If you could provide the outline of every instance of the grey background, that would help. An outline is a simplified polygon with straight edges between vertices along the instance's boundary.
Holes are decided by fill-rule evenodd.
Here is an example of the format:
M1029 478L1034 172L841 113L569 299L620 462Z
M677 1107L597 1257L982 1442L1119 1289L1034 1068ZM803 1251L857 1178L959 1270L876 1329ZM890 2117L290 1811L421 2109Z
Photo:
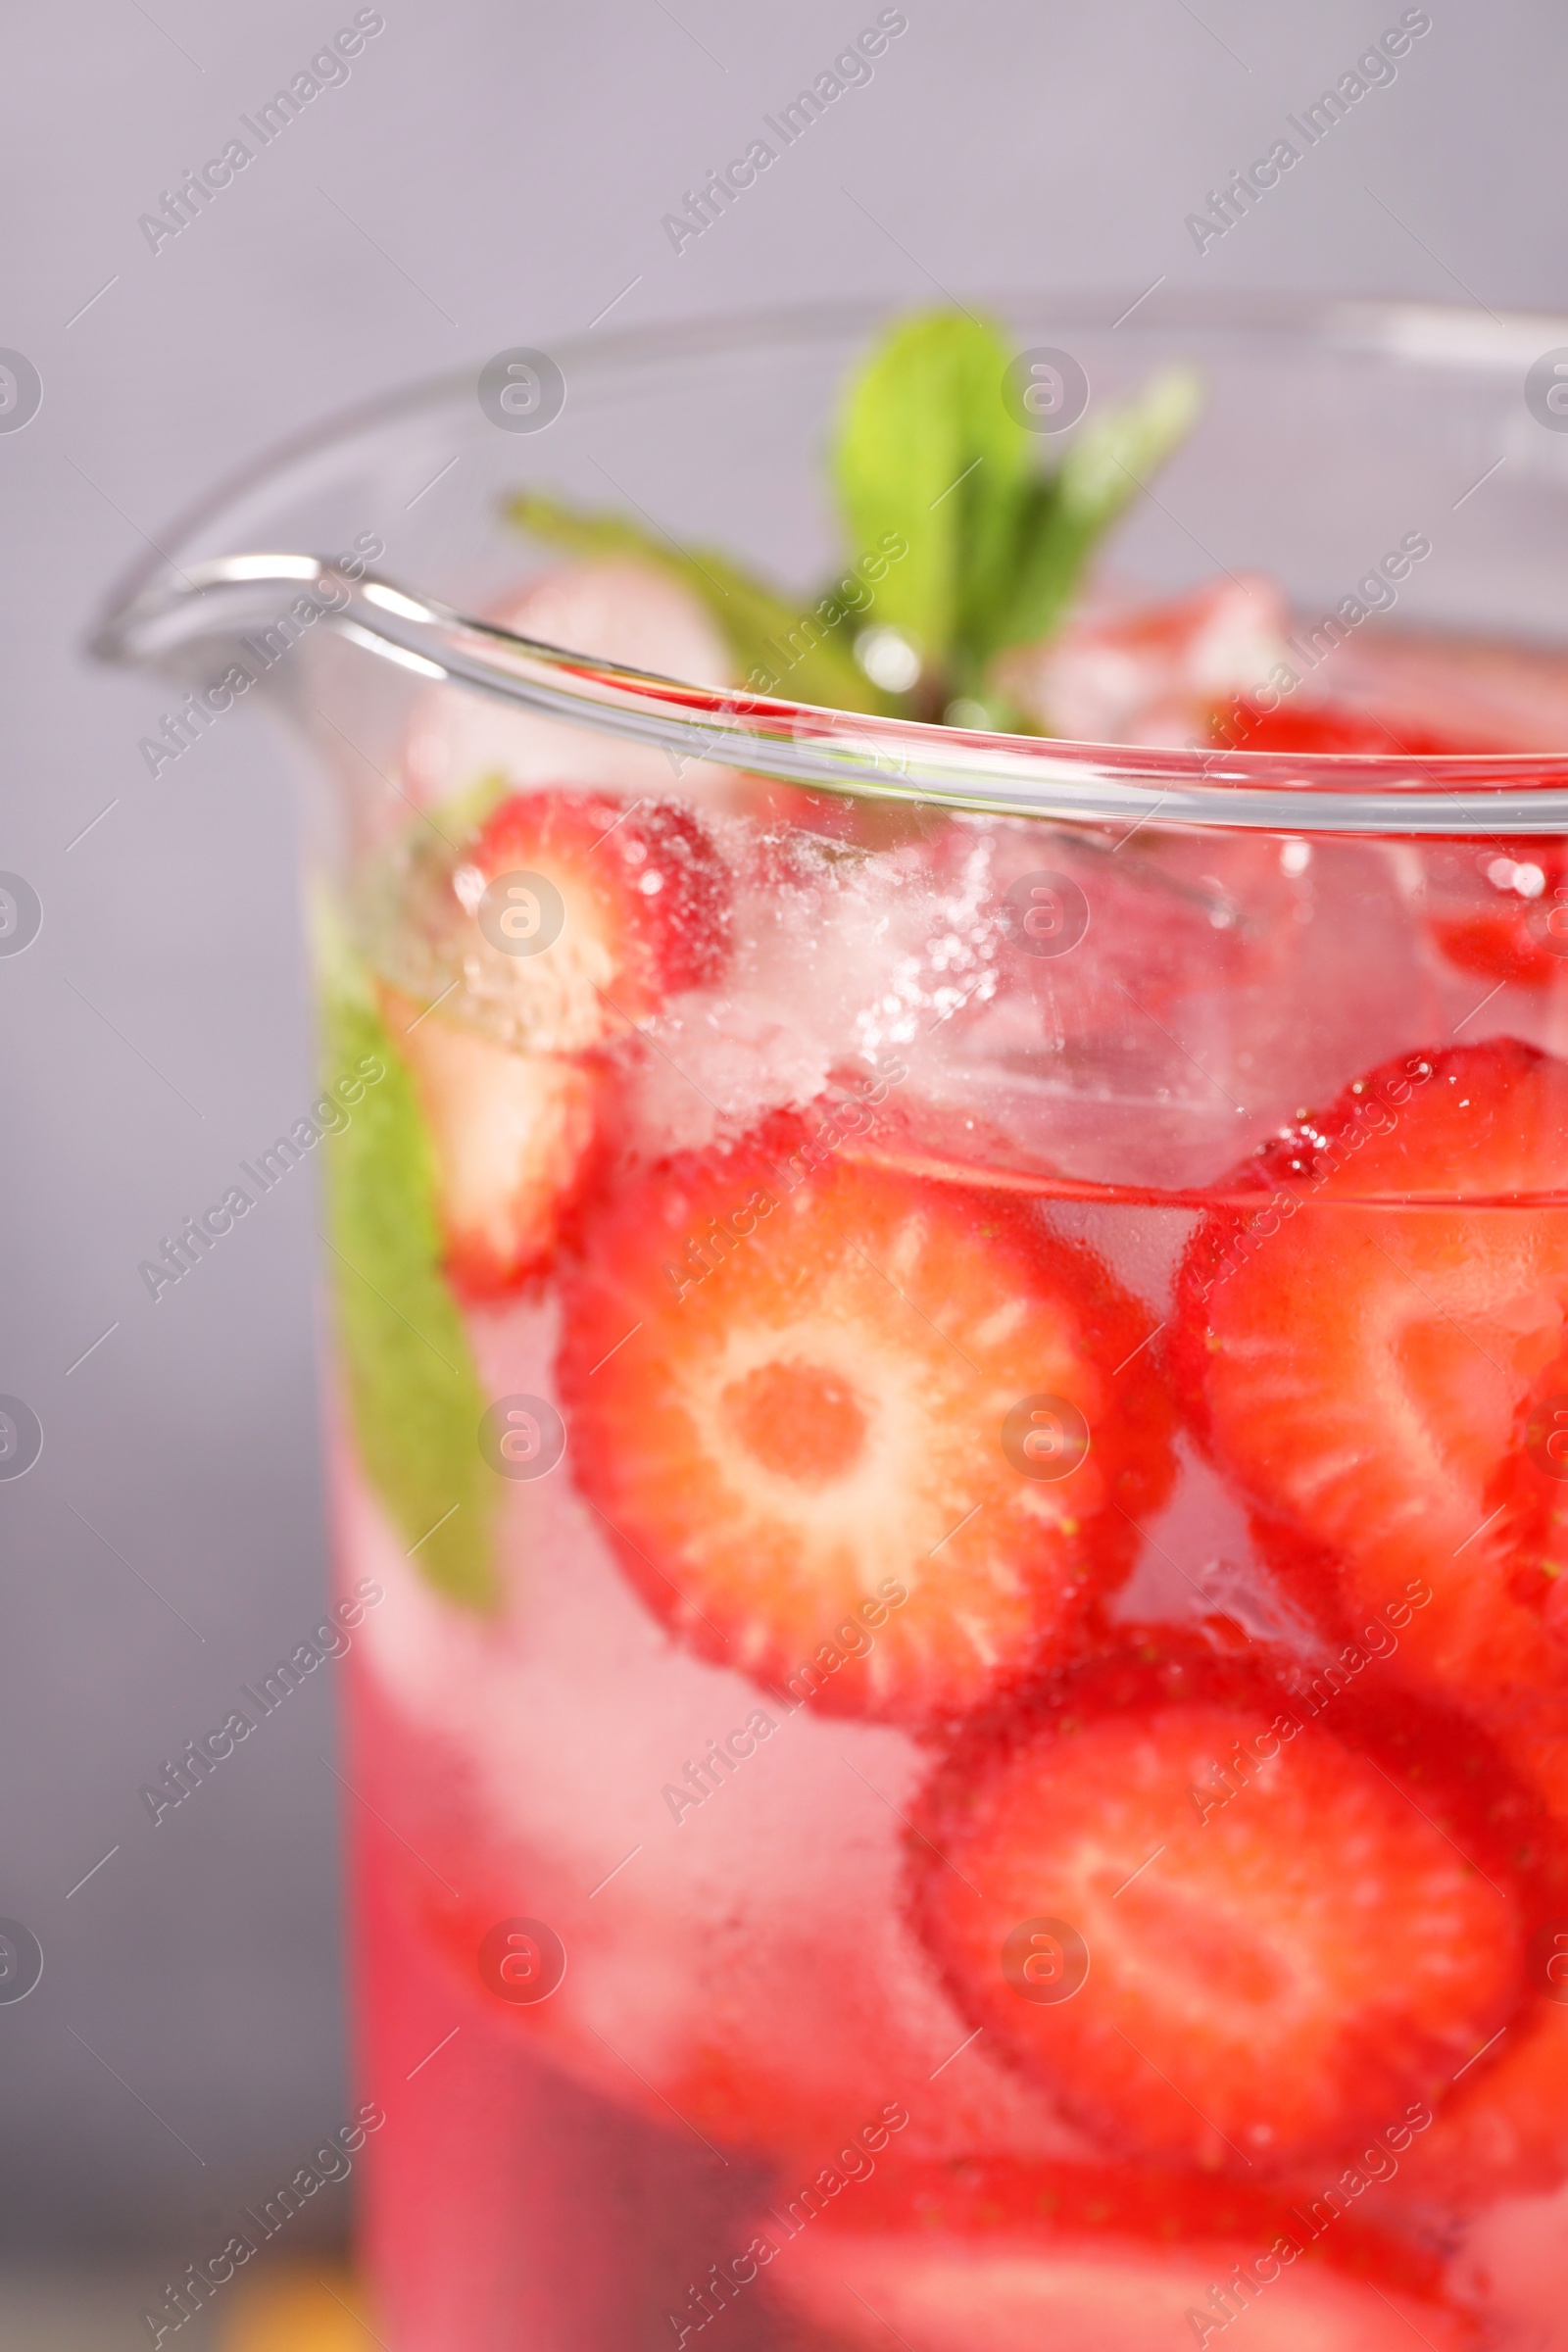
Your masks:
M45 404L25 432L0 436L6 718L0 865L29 877L46 909L37 943L0 965L0 1097L6 1199L0 1382L42 1415L46 1451L26 1480L0 1486L0 1913L24 1919L47 1951L38 1991L0 2015L0 2240L17 2252L160 2245L187 2260L344 2116L330 1669L155 1830L136 1790L316 1621L325 1584L315 1392L314 1202L304 1171L155 1308L135 1266L311 1098L290 808L266 722L225 724L152 782L135 748L169 697L83 661L82 631L107 585L209 480L323 412L431 370L580 331L618 295L617 324L846 293L915 302L995 285L1238 286L1398 292L1503 307L1568 304L1561 124L1568 19L1552 0L1432 0L1433 31L1242 226L1199 257L1183 218L1401 14L1373 0L907 0L907 34L715 228L676 256L660 218L877 15L875 1L598 0L564 11L487 0L385 0L385 31L193 225L154 257L136 220L355 15L347 0L95 0L12 16L4 98L5 276L0 335L41 370Z

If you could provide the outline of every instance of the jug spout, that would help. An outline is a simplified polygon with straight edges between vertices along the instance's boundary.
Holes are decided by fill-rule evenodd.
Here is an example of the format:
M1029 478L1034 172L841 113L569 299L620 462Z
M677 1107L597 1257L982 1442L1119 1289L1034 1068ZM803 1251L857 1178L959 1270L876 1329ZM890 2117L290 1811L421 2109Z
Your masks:
M112 606L88 642L96 658L239 694L261 684L297 702L306 666L284 660L308 640L321 656L329 640L370 657L412 680L460 688L580 725L585 724L667 751L675 760L711 759L715 720L733 727L745 716L739 702L603 662L596 657L520 636L410 590L355 562L285 552L255 552L159 568Z
M104 614L88 642L95 658L113 663L185 675L220 669L251 631L271 632L279 646L349 604L353 585L330 564L313 556L259 552L186 565L163 564L152 579L139 581Z

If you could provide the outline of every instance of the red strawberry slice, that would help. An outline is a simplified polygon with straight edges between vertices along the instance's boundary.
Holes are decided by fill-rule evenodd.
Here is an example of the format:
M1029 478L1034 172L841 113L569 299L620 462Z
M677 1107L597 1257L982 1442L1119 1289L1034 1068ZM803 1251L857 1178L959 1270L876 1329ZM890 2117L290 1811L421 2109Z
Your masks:
M447 1020L385 987L379 1001L396 1049L409 1065L431 1141L447 1270L464 1291L478 1298L511 1289L547 1262L559 1242L562 1219L576 1190L593 1135L604 1074L590 1063L563 1056L513 1052Z
M1064 1679L1046 1705L964 1741L934 1784L912 1846L916 1916L961 2008L1004 2044L1074 2119L1111 2147L1254 2175L1341 2152L1415 2103L1436 2104L1463 2063L1509 2023L1519 2001L1524 1908L1516 1873L1500 1852L1520 1809L1494 1750L1448 1719L1374 1721L1343 1692L1324 1719L1242 1662L1147 1649Z
M1091 1254L1050 1237L1004 1198L879 1168L839 1163L803 1118L780 1118L730 1153L685 1154L626 1186L587 1227L583 1264L564 1285L561 1388L580 1488L617 1541L629 1576L651 1605L699 1652L829 1710L916 1724L969 1706L1036 1662L1070 1654L1091 1597L1126 1572L1134 1520L1163 1493L1169 1478L1169 1412L1144 1350L1151 1320Z
M705 828L687 808L669 803L550 788L505 798L459 852L421 841L411 853L386 965L398 985L386 1004L395 1040L411 1064L432 1135L450 1270L479 1296L510 1288L549 1258L592 1142L605 1075L588 1057L644 1025L672 994L710 982L723 966L729 920L728 876ZM460 987L466 1026L447 1016Z
M1568 983L1568 864L1559 842L1539 837L1475 845L1437 845L1424 852L1425 907L1429 930L1446 956L1462 970L1534 988Z
M1568 1064L1507 1038L1391 1063L1355 1083L1332 1109L1286 1132L1221 1190L1265 1196L1255 1212L1236 1202L1199 1231L1185 1264L1175 1364L1215 1458L1265 1510L1337 1558L1344 1599L1353 1613L1402 1610L1401 1666L1471 1696L1518 1686L1556 1687L1568 1674L1555 1594L1568 1555L1568 1495L1560 1429L1568 1431Z
M1402 717L1384 717L1370 708L1354 705L1283 701L1269 709L1245 696L1235 697L1212 712L1208 734L1215 747L1238 752L1422 758L1448 755L1482 748Z
M1155 2173L1000 2161L886 2170L891 2157L865 2158L873 2177L849 2176L761 2213L748 2254L776 2299L838 2340L882 2351L890 2341L927 2352L1151 2352L1213 2343L1245 2316L1244 2343L1254 2352L1399 2352L1420 2342L1451 2352L1479 2341L1473 2322L1442 2300L1438 2261L1328 2207L1322 2222L1267 2193Z
M1508 2194L1541 2194L1568 2181L1568 1896L1549 1885L1542 1889L1525 1952L1529 2000L1481 2067L1464 2070L1437 2116L1436 2126L1414 2145L1401 2173L1398 2192L1427 2204L1473 2210ZM1568 1695L1523 1697L1490 1711L1488 1725L1495 1745L1539 1810L1526 1835L1548 1840L1568 1830Z
M467 843L450 879L451 906L469 988L495 1007L514 1041L538 1052L572 1052L594 1047L655 1014L667 996L713 980L722 966L728 922L727 876L707 831L690 809L673 803L549 789L508 796Z
M1413 2142L1391 2193L1401 2202L1447 2211L1473 2211L1504 2196L1551 2193L1568 2180L1568 2007L1540 1996L1529 2001L1473 2074L1460 2077L1431 2129Z

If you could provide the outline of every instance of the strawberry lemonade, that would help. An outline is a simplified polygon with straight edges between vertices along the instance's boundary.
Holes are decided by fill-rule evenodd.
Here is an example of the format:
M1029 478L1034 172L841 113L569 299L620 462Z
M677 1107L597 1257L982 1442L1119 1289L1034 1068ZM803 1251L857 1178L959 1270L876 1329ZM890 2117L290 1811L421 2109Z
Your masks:
M403 2350L903 2344L911 2352L1148 2352L1219 2343L1302 2352L1560 2344L1568 2272L1568 1064L1552 845L1428 846L1265 831L1078 827L830 798L604 744L435 688L408 722L405 825L368 862L326 965L328 1055L379 1053L390 1075L339 1147L332 1199L345 1361L337 1481L341 1568L385 1591L358 1647L353 1738L364 2073L385 2104L364 2226L387 2341ZM1456 669L1428 678L1425 714L1254 695L1284 609L1260 579L1070 622L1011 690L1112 695L1123 734L1191 744L1242 727L1304 749L1468 746L1477 726ZM500 609L508 626L717 682L728 658L697 600L655 568L619 559L564 564Z
M402 396L250 477L129 594L104 644L238 695L263 678L308 729L333 788L312 796L324 1082L372 1059L386 1074L322 1151L335 1347L329 1393L339 1573L378 1597L345 1665L359 2087L386 2117L364 2152L360 2241L377 2342L415 2352L1568 2352L1568 661L1516 641L1561 611L1568 482L1520 374L1568 328L1334 304L1298 328L1164 313L1159 292L1068 326L1040 309L1031 349L967 313L617 341L562 353L554 403L499 419L469 380ZM287 549L362 546L379 516L388 573Z

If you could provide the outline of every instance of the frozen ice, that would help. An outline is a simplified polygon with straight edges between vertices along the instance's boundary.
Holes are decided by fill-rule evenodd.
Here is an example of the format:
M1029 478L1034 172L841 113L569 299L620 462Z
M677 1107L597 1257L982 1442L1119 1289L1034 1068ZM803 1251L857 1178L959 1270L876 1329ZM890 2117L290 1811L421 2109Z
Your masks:
M1396 1054L1434 1046L1446 1035L1444 1003L1391 856L1379 844L1146 829L1120 848L1055 828L996 829L994 903L1004 901L1025 859L1075 884L1087 905L1088 924L1068 953L1032 956L1004 937L994 983L931 1039L915 1073L922 1091L1008 1130L1029 1155L1082 1181L1164 1189L1200 1186L1216 1180L1299 1111L1328 1103L1351 1079Z
M869 1071L894 1056L907 1068L907 1096L1011 1136L1022 1160L1087 1182L1167 1188L1204 1185L1225 1173L1298 1113L1329 1102L1353 1078L1390 1056L1441 1043L1453 1016L1391 854L1378 844L1150 828L1127 840L1024 821L955 819L877 852L808 836L762 840L733 818L718 824L736 878L733 966L716 993L674 1001L642 1034L626 1094L627 1125L638 1150L695 1148L744 1132L773 1108L808 1104L840 1070ZM1078 895L1084 928L1062 953L1037 953L1019 936L1016 891L1041 874Z
M731 966L715 989L676 997L619 1042L621 1142L643 1156L736 1138L777 1109L808 1105L844 1071L870 1072L895 1056L907 1068L907 1096L1012 1137L1023 1161L1086 1183L1186 1189L1217 1180L1295 1115L1329 1102L1351 1079L1395 1054L1441 1044L1466 1009L1425 933L1404 852L1377 843L1152 824L1097 829L900 809L851 808L834 833L768 819L762 803L740 787L704 801L734 889ZM1074 721L1086 733L1136 729L1135 694L1219 696L1260 654L1283 615L1277 592L1261 581L1223 582L1173 603L1075 621L1052 657L1083 684ZM644 565L571 565L537 582L506 609L514 625L693 676L722 677L723 652L708 616L684 589ZM438 690L412 730L410 757L431 798L454 792L499 759L517 781L564 775L667 795L680 789L662 754L615 768L624 746ZM1076 927L1043 943L1020 936L1017 896L1042 878L1080 910ZM1104 722L1089 726L1091 689Z
M651 1150L692 1148L746 1132L773 1109L806 1106L842 1071L871 1072L903 1055L957 1009L994 987L997 947L985 838L948 823L882 851L804 833L764 833L736 818L713 820L735 878L732 965L713 995L676 999L644 1030L625 1102L633 1138Z
M1180 597L1155 603L1104 602L1084 607L1051 641L1007 657L1001 681L1025 711L1052 733L1079 742L1179 747L1203 738L1208 712L1234 696L1251 693L1268 679L1271 667L1286 661L1287 605L1278 584L1258 573L1210 581Z

